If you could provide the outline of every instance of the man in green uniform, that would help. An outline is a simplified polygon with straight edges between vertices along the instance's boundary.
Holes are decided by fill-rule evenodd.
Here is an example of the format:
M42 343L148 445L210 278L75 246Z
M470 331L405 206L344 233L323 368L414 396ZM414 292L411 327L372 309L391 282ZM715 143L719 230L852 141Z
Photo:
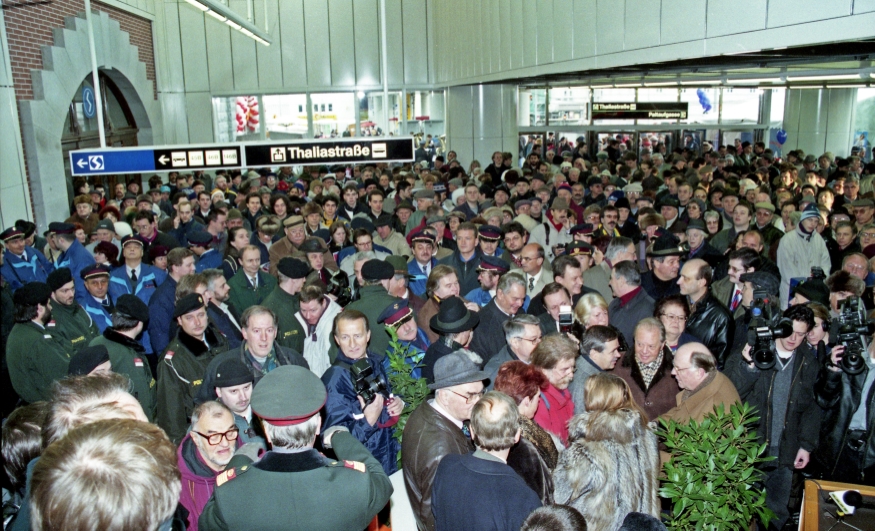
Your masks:
M292 349L299 353L303 352L305 335L304 329L295 317L300 308L299 295L310 269L309 265L298 259L289 257L280 258L277 268L278 285L264 301L262 306L270 309L277 315L277 332L276 341L280 346Z
M154 422L156 416L157 400L157 387L145 354L145 349L137 339L149 323L149 307L135 295L125 294L120 296L116 303L112 318L113 325L105 330L102 336L98 336L89 343L93 346L100 345L105 346L108 352L113 372L127 376L132 382L131 394L138 400L150 422Z
M363 529L386 504L393 491L391 484L378 461L344 427L329 428L323 436L323 446L334 450L339 460L329 459L312 448L319 433L322 419L319 413L328 396L322 382L310 371L298 366L282 366L266 375L253 391L251 403L253 411L262 420L267 440L273 448L256 461L246 455L254 455L245 445L232 459L225 471L218 476L215 490L199 519L199 529L207 531L237 529L274 529L318 531L355 530ZM321 510L327 498L342 501L342 507L336 510Z
M176 302L173 316L179 326L178 332L168 345L158 366L157 378L158 384L157 422L167 433L172 442L177 445L185 435L190 422L190 417L195 405L195 399L202 384L207 366L217 354L228 349L227 341L209 322L206 311L206 304L201 294L193 293L180 299Z
M13 293L15 324L10 333L7 344L7 362L12 385L20 398L29 403L51 399L51 389L53 382L67 376L70 353L65 350L62 344L49 333L45 326L52 320L51 290L47 284L40 282L29 282Z
M241 313L251 306L258 305L273 291L277 284L276 278L262 271L260 267L261 257L261 251L256 247L251 245L243 248L240 252L241 266L235 275L228 280L228 284L231 288L229 302Z
M388 293L388 285L395 275L395 268L391 263L381 260L370 260L363 265L361 272L364 284L360 289L361 297L348 305L347 309L360 311L367 316L371 333L370 350L381 354L387 351L390 338L384 327L379 323L379 317L385 308L402 300ZM332 360L336 357L336 347L332 347Z
M75 299L75 286L70 268L63 267L55 270L47 277L47 284L52 292L52 319L46 327L50 334L62 344L67 352L72 355L88 345L95 338L100 335L97 327L89 315Z

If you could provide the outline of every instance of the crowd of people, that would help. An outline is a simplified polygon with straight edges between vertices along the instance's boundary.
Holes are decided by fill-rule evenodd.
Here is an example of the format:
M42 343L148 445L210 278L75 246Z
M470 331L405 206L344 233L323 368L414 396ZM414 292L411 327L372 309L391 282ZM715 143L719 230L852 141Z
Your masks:
M717 406L748 402L758 410L757 434L773 459L763 471L771 529L782 529L799 509L798 479L806 476L875 486L875 349L863 333L860 371L848 370L837 325L857 304L863 324L875 305L875 164L794 150L779 158L761 142L667 150L660 144L638 151L618 138L592 156L584 141L527 145L519 168L512 153L495 152L487 166L437 154L423 141L413 163L346 165L152 176L143 191L139 179L109 185L77 179L70 212L49 221L42 235L26 220L2 231L2 290L4 518L9 529L363 529L374 520L385 523L393 473L401 475L418 530L661 529L660 464L672 458L655 435L658 420L700 421ZM749 330L770 331L759 343ZM430 392L424 399L409 390L418 386ZM771 366L763 363L763 348L774 356ZM392 381L423 381L393 389ZM343 503L316 510L331 498Z

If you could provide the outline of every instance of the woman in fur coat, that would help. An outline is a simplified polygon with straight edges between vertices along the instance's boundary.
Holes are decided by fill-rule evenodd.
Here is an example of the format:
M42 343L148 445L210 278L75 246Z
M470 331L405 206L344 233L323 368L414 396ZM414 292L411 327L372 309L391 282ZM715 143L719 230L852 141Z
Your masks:
M635 511L659 517L658 480L659 457L656 437L646 420L646 416L632 398L627 384L619 377L606 373L590 376L585 385L586 412L574 416L569 423L569 446L562 454L553 475L555 503L569 505L580 511L586 519L589 528L610 531L618 531L627 513Z

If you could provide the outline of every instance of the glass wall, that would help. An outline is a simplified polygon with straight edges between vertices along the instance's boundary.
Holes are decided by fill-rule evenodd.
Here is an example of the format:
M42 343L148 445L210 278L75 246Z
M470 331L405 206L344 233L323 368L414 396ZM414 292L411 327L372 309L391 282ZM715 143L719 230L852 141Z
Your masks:
M303 138L308 136L307 101L306 94L292 94L290 95L267 95L263 97L266 117L265 116L266 133L269 138L279 139L294 138Z
M355 114L356 110L355 93L350 92L346 93L315 93L310 96L313 120L313 132L314 138L329 138L354 134L356 119Z
M519 92L518 107L518 117L520 126L533 126L546 125L546 103L547 89L540 89L520 88Z
M869 162L873 160L872 147L872 139L875 132L875 88L859 88L857 91L857 97L855 113L853 143L851 149L864 159L864 161Z
M570 125L587 124L589 121L589 104L591 96L591 90L587 87L566 87L551 89L550 94L549 106L550 122L551 125Z
M411 91L406 94L406 109L407 133L438 136L443 135L445 131L445 95L443 91Z
M217 142L232 142L238 140L256 140L260 138L260 128L261 112L258 96L239 96L235 97L212 97L214 120L214 134Z

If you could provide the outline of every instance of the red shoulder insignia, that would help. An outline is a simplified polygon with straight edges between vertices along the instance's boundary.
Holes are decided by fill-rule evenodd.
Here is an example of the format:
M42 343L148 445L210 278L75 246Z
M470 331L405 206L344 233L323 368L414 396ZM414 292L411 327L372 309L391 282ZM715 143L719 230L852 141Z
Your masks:
M366 471L366 467L364 463L356 461L352 461L344 460L343 462L345 467L356 470L360 472L365 473Z
M216 479L216 483L217 487L220 486L236 477L236 473L234 468L226 470L219 474Z

